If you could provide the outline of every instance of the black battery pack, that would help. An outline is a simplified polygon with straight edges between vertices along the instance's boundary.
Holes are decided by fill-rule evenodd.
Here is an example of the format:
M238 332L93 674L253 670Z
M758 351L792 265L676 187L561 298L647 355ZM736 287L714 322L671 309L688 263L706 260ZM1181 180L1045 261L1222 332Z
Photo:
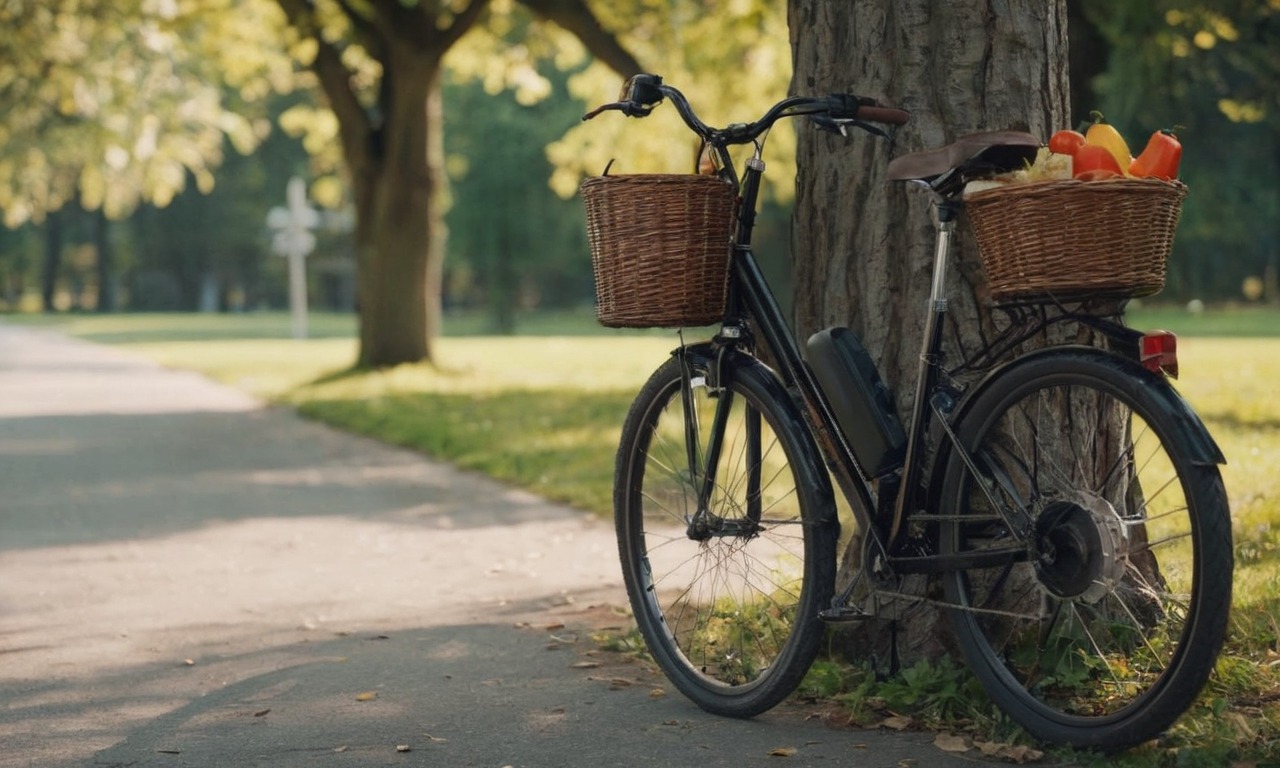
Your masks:
M816 379L826 396L842 431L862 468L873 478L885 475L901 466L904 456L906 436L893 404L892 395L881 379L872 359L855 334L849 328L835 327L815 333L807 342L807 357Z

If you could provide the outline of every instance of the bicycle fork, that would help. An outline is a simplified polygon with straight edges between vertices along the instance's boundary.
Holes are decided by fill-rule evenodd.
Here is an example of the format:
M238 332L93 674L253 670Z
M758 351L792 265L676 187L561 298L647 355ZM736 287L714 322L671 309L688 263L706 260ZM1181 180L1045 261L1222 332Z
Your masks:
M717 381L711 382L700 376L695 376L683 347L679 354L681 365L681 393L688 477L698 491L697 508L688 521L687 534L693 540L704 541L717 536L751 535L758 531L762 513L761 492L762 464L761 417L758 410L746 405L744 442L746 469L746 515L740 519L728 520L714 513L711 508L717 481L717 470L724 447L725 433L735 398L731 389L723 385L717 372ZM694 387L707 387L716 404L704 454L702 446L702 431Z

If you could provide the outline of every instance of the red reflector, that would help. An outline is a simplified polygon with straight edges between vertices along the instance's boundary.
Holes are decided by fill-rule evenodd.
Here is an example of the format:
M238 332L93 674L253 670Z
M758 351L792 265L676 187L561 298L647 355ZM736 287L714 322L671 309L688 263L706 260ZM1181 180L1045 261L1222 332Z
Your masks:
M1144 367L1153 372L1159 373L1163 372L1173 378L1178 378L1177 341L1175 333L1165 331L1156 331L1144 335L1141 340L1141 362Z

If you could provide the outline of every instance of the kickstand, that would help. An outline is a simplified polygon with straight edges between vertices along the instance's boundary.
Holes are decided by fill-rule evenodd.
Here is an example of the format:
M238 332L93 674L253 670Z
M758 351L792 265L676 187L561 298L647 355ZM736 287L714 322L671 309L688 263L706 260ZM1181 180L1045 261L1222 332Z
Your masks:
M831 600L831 607L819 612L819 618L829 624L835 624L856 622L874 618L873 614L856 605L851 605L849 601L857 587L863 580L866 572L860 569L856 576L842 592Z
M889 622L890 638L890 669L889 673L892 677L898 675L901 666L898 645L898 621L895 619Z

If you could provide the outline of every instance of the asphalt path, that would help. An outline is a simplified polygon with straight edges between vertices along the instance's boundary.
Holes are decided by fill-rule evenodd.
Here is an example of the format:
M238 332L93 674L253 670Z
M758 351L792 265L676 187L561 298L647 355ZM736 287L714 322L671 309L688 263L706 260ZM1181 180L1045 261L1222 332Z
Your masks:
M878 768L973 766L978 753L953 754L935 747L933 734L838 728L806 707L787 705L747 722L703 714L642 662L600 650L591 633L626 624L612 528L583 514L414 454L328 429L187 372L167 370L122 351L0 323L0 766L671 766L836 765Z

